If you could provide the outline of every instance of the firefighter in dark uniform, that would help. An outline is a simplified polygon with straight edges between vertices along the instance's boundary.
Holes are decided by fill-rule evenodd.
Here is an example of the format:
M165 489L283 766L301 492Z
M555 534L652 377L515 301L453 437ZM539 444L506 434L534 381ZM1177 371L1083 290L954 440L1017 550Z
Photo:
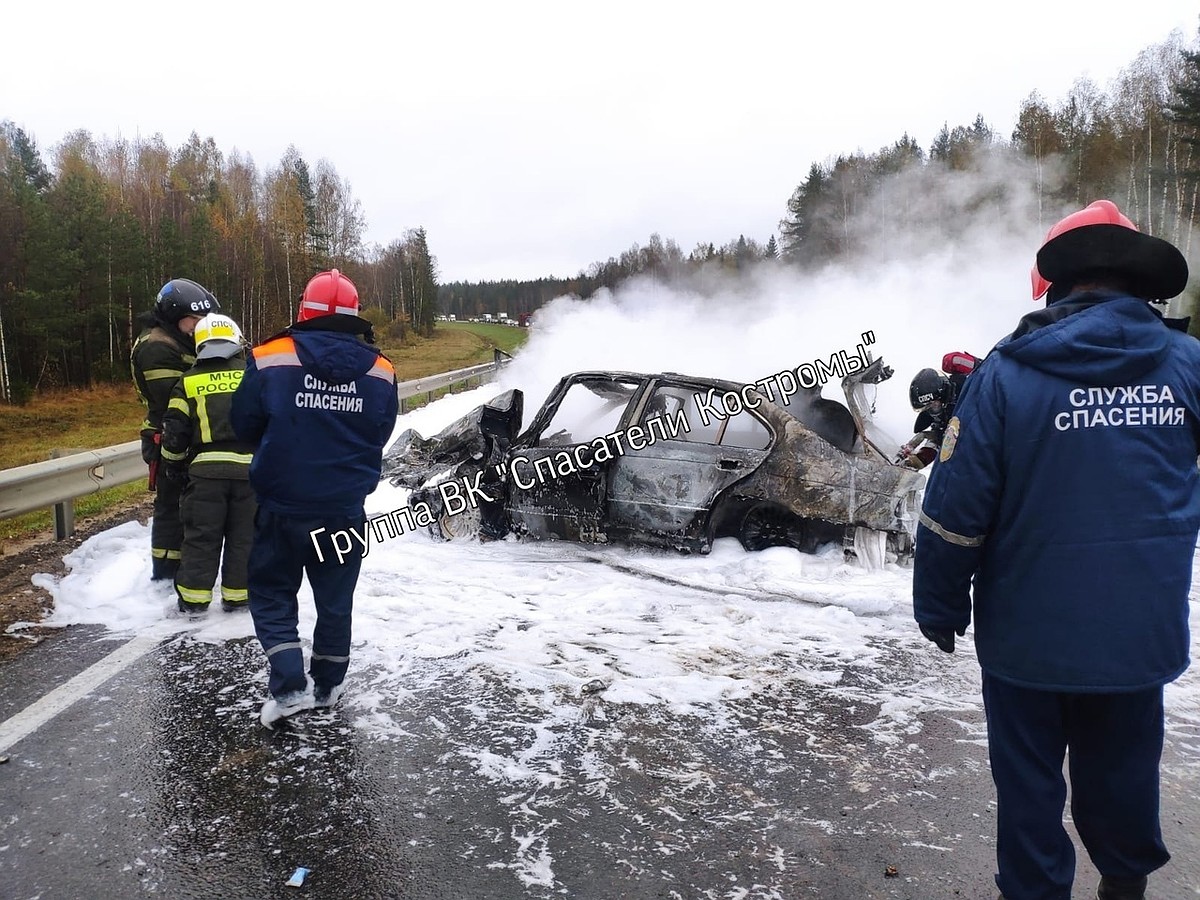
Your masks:
M332 706L338 701L349 662L353 597L365 548L350 533L366 538L365 498L379 485L383 449L392 434L399 409L394 370L389 360L372 345L371 323L359 316L358 292L351 280L335 269L314 275L304 290L296 324L254 348L233 403L233 423L239 437L257 445L249 473L259 504L249 571L250 611L269 665L268 696L259 717L267 728L303 709ZM305 573L310 581L317 614L307 679L298 627L298 593Z
M1160 763L1164 737L1164 687L1189 667L1189 595L1200 515L1200 345L1151 305L1181 294L1189 278L1184 254L1166 240L1139 232L1111 201L1100 200L1054 224L1035 258L1033 298L1047 297L1047 307L1024 317L967 379L926 488L916 536L913 579L914 613L922 634L948 653L973 621L975 653L981 668L990 765L997 792L997 882L1005 900L1069 900L1074 894L1075 848L1062 820L1068 791L1063 760L1067 757L1073 825L1101 877L1097 900L1145 900L1148 875L1170 860L1160 828Z
M173 579L180 562L183 531L179 510L181 484L158 478L163 415L166 410L176 381L196 361L192 333L200 318L212 312L219 312L219 304L213 294L192 280L179 278L167 282L157 295L153 309L139 317L139 322L145 329L131 348L131 368L136 390L147 412L141 428L142 455L149 468L149 487L155 494L151 534L153 579Z
M920 370L910 384L910 402L914 411L918 412L913 437L901 447L894 462L919 470L933 462L942 443L947 426L954 413L954 408L968 374L978 365L980 359L964 352L954 352L944 355L942 364L946 374L930 368Z
M242 379L247 359L240 329L231 317L212 313L201 320L194 329L197 363L177 381L163 421L162 452L162 475L172 482L184 482L180 511L183 525L182 561L174 579L179 611L191 614L204 613L211 602L219 568L221 577L221 607L227 611L248 609L247 568L252 542L256 500L248 479L253 447L237 439L230 420L231 399Z

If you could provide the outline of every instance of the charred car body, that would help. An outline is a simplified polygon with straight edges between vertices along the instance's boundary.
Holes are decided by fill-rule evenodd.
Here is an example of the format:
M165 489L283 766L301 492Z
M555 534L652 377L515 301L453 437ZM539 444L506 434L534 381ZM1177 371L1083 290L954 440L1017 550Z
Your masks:
M894 442L874 432L864 388L892 375L878 360L842 380L847 405L820 397L820 387L773 401L755 385L670 373L582 372L563 377L522 432L523 392L510 389L427 440L411 429L401 434L384 459L384 478L411 489L409 506L427 505L424 518L433 533L447 539L479 535L498 539L511 532L523 538L632 543L706 553L717 537L736 536L748 550L785 545L809 552L823 543L870 535L885 539L889 549L902 556L910 552L923 478L910 469L891 464L888 453Z

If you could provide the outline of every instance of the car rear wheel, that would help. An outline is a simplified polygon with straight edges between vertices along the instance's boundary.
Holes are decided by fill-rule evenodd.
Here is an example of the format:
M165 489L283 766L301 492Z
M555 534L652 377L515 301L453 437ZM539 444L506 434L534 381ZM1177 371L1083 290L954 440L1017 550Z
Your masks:
M804 551L810 551L812 542L803 519L776 506L760 505L752 508L746 513L738 534L739 540L747 550L757 551L777 546L787 546Z

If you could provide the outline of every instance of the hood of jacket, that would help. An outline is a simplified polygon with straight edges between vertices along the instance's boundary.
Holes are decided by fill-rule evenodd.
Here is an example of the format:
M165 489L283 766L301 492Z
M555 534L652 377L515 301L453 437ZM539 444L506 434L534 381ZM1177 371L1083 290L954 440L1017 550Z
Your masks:
M1111 292L1083 292L1025 316L1015 331L997 345L996 351L1050 375L1092 385L1113 386L1134 383L1163 363L1168 353L1171 332L1160 314L1144 300Z
M303 366L317 377L331 385L347 384L364 375L373 367L379 355L378 351L361 340L357 335L338 331L289 329L297 350L297 354Z

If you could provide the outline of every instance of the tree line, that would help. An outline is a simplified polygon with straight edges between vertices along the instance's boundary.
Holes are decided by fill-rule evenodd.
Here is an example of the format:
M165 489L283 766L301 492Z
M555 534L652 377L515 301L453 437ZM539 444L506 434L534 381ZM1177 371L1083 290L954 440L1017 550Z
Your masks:
M1062 213L1099 197L1113 198L1142 229L1169 239L1190 256L1200 202L1200 56L1179 34L1142 52L1106 92L1084 78L1053 105L1034 92L1022 103L1012 135L1003 138L980 116L968 125L944 126L927 150L907 134L874 153L857 152L814 164L787 200L778 233L763 243L744 235L720 245L700 242L688 252L658 234L570 277L440 284L424 228L413 228L386 246L364 246L365 216L349 185L326 159L311 167L292 146L275 167L260 172L251 158L192 135L182 147L170 149L159 135L147 140L97 140L83 130L66 136L46 163L31 136L11 122L0 122L0 399L19 400L42 388L125 379L136 317L169 277L190 276L211 289L254 340L263 338L292 321L299 292L311 273L336 265L359 285L365 314L397 342L410 330L430 336L437 313L466 318L487 312L519 317L566 293L584 297L639 276L664 280L740 272L766 264L812 268L886 251L899 256L912 252L914 240L954 240L966 216L984 209L1015 209L1050 226Z
M252 340L266 337L293 321L300 292L313 273L333 266L343 270L360 287L365 314L386 326L392 340L402 339L408 328L430 336L436 316L437 270L424 230L416 227L385 246L364 247L365 216L349 185L326 159L312 166L291 146L276 166L261 172L248 154L224 154L211 138L202 141L194 132L181 148L169 148L162 138L97 140L84 130L67 135L46 161L31 135L9 120L0 122L0 399L21 402L38 390L129 379L128 354L137 333L136 319L170 277L189 277L209 288Z
M639 276L675 280L694 272L716 270L734 274L759 261L779 259L780 253L773 234L764 245L742 235L718 248L712 243L701 243L685 255L676 242L654 233L645 245L635 244L616 257L593 264L572 278L548 277L530 281L503 280L474 283L455 282L439 285L438 304L442 314L454 314L459 320L485 314L507 313L512 318L531 313L554 298L569 294L585 298L602 288L612 289L625 280Z
M736 273L756 265L781 264L814 269L835 261L850 262L885 252L899 258L935 241L952 244L966 221L984 208L1017 212L1022 223L1034 219L1047 228L1065 213L1104 196L1114 200L1143 230L1170 239L1188 256L1196 239L1200 178L1200 53L1188 49L1179 33L1144 51L1104 91L1088 79L1079 79L1065 97L1052 105L1034 91L1022 103L1012 135L1005 139L980 116L966 125L944 125L927 150L907 133L875 153L855 152L812 165L788 199L778 232L764 244L743 235L718 247L703 242L685 254L674 241L656 235L603 262L595 262L574 279L441 286L439 303L444 312L533 311L525 307L568 292L583 296L636 277L677 280L688 277L695 288L718 282L702 276Z
M1064 213L1102 197L1114 200L1142 230L1169 239L1188 255L1195 238L1200 184L1200 53L1188 49L1178 33L1165 43L1146 50L1116 78L1110 91L1102 91L1090 80L1080 79L1063 99L1052 105L1035 92L1023 101L1010 139L1003 139L980 116L968 126L943 127L926 153L908 134L878 152L849 154L812 167L788 200L787 212L780 224L783 259L803 265L822 265L834 259L849 259L904 235L947 238L963 219L955 214L979 208L985 203L1020 208L1048 227ZM1004 177L968 180L983 172ZM960 191L945 189L957 180Z

